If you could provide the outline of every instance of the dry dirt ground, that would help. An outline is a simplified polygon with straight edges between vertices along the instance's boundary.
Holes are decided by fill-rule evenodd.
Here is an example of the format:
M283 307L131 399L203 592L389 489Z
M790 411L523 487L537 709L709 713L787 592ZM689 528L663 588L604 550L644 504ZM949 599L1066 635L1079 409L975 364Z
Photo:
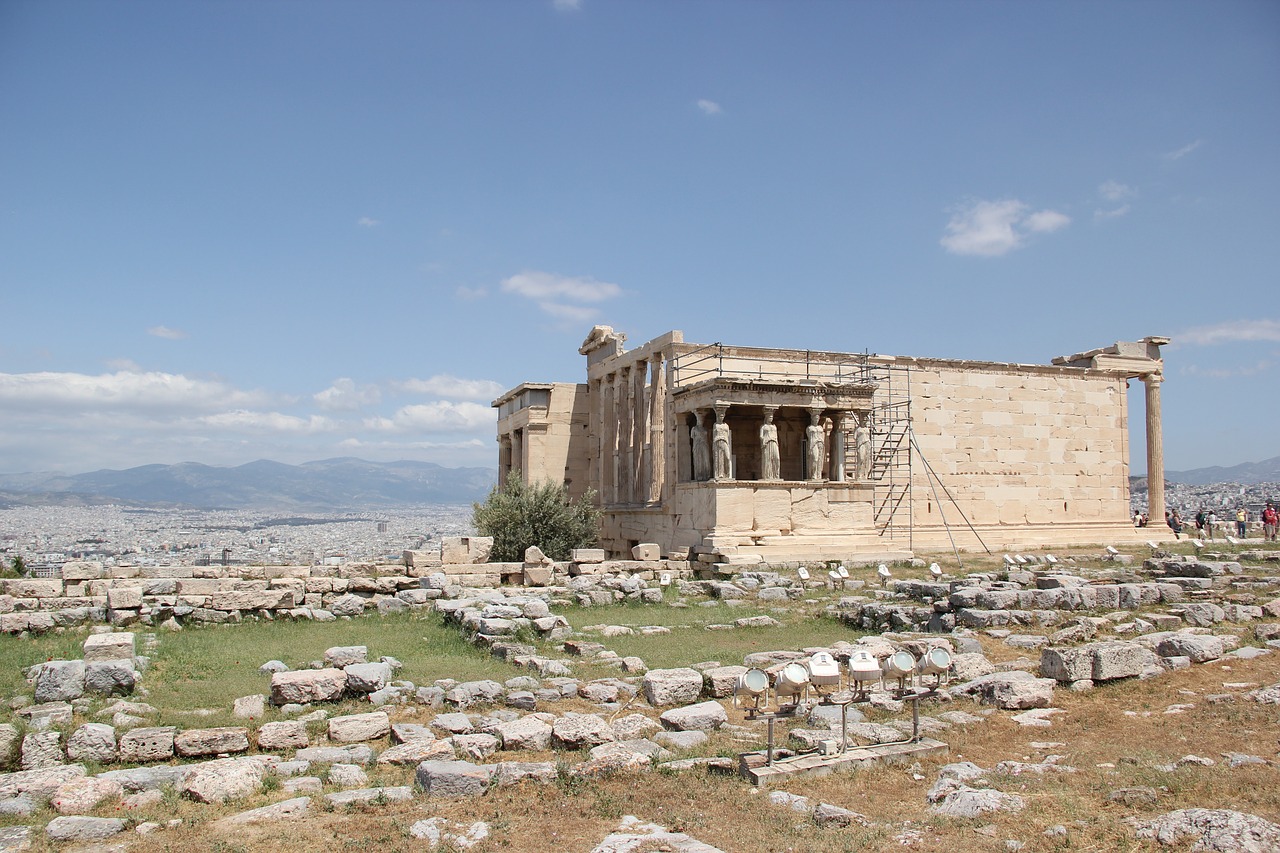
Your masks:
M1278 707L1243 701L1207 703L1206 695L1246 692L1238 683L1271 684L1280 680L1280 654L1247 661L1224 659L1153 679L1112 684L1084 693L1055 691L1055 706L1062 709L1049 727L1026 728L1011 721L1014 712L996 711L983 723L953 728L939 735L951 753L908 766L886 767L788 783L780 789L864 814L870 826L823 830L804 816L771 804L766 793L735 777L704 772L622 774L599 780L496 789L479 798L454 801L417 798L411 804L375 806L342 812L318 812L305 820L217 834L206 823L219 813L188 803L173 804L187 825L130 843L131 851L246 850L422 850L426 844L407 835L410 824L438 815L462 823L487 821L491 835L476 851L589 851L629 813L668 827L726 851L843 851L848 850L991 851L1133 851L1158 849L1152 842L1136 840L1124 818L1149 817L1184 807L1236 809L1280 823L1280 724ZM1025 811L975 819L947 819L930 814L924 797L943 763L966 760L988 769L1003 760L1039 761L1051 753L1064 756L1059 764L1076 770L1042 776L992 776L993 787L1027 798ZM1155 803L1124 805L1107 801L1113 789L1139 786L1156 789ZM1224 753L1257 755L1273 763L1228 769ZM1160 768L1190 754L1213 759L1211 768L1190 763L1171 771ZM723 754L744 748L722 736L715 745ZM281 799L278 793L236 806L242 808ZM1064 826L1066 835L1045 836L1046 828ZM968 703L948 703L948 708L975 711ZM173 817L176 811L166 808L157 818ZM742 722L740 713L731 711L732 722Z

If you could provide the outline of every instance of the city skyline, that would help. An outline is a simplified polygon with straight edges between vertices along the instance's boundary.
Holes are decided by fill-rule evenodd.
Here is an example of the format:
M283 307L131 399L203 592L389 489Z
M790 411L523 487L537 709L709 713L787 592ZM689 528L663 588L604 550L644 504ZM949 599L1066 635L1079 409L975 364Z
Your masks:
M1280 415L1276 395L1261 393L1280 358L1280 309L1274 308L1280 185L1273 140L1280 125L1280 7L1267 3L606 3L581 0L494 4L14 3L0 13L0 317L0 472L79 471L192 461L227 467L265 458L291 463L346 456L467 466L496 464L492 399L521 381L575 381L583 370L575 349L594 323L609 323L637 343L675 328L696 341L1030 363L1148 335L1170 335L1163 392L1165 465L1173 471L1267 459L1278 453L1262 425ZM1131 383L1131 473L1145 470L1141 383Z

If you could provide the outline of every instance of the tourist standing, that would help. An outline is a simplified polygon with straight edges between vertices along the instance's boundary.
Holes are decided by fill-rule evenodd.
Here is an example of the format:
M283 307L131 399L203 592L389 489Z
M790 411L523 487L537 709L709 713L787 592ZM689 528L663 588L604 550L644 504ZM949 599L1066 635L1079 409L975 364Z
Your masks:
M1239 538L1246 538L1247 532L1247 512L1243 507L1239 507L1236 514L1236 520L1237 534Z
M1280 513L1278 513L1273 503L1269 501L1264 510L1262 516L1264 537L1264 541L1276 541L1277 535L1277 527L1280 522Z

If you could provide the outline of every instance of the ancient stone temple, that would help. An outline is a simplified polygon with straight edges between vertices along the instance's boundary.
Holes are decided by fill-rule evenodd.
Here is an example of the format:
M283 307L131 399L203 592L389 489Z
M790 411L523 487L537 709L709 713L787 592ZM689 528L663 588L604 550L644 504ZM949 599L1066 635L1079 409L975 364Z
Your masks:
M772 561L904 555L917 548L1015 549L1044 544L1080 544L1146 540L1169 532L1156 526L1135 531L1130 521L1128 379L1145 382L1151 518L1163 514L1159 391L1165 338L1151 337L1033 365L685 343L676 330L627 351L623 334L597 325L578 350L587 360L586 383L523 383L493 402L498 411L499 473L504 480L514 470L527 480L565 481L574 496L593 490L603 511L602 547L623 555L636 543L655 542L670 556L683 552L758 555Z

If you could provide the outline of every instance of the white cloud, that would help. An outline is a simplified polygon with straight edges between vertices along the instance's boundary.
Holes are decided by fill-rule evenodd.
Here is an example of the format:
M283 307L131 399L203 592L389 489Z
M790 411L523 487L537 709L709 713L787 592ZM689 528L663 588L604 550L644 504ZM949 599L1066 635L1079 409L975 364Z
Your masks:
M599 302L621 295L623 289L617 284L598 281L589 277L571 277L538 271L524 271L502 281L501 288L504 292L513 293L535 300L561 298L582 302Z
M307 418L298 417L277 412L261 412L245 410L235 410L192 419L187 423L204 428L213 428L233 431L266 432L293 434L307 434L332 431L335 427L334 422L325 417L314 415Z
M581 7L582 0L553 0L553 6L556 11L562 12L579 11Z
M409 379L396 383L397 389L410 393L428 394L452 399L467 400L492 400L505 390L501 384L492 380L476 379L464 379L444 374L439 374L425 379Z
M221 381L195 379L181 375L158 372L119 371L115 373L96 375L48 372L21 374L0 374L0 401L6 405L79 407L87 409L186 408L204 410L261 405L267 397L260 392L243 392Z
M707 99L699 99L696 103L697 107L706 115L720 115L723 111L721 105L714 101Z
M991 201L977 200L955 210L946 226L946 233L939 242L948 251L955 254L991 257L1001 256L1024 245L1028 233L1048 233L1061 229L1070 223L1070 217L1056 211L1046 210L1031 212L1029 206L1015 198Z
M459 298L467 301L471 301L484 298L488 295L487 289L483 287L476 287L474 288L463 285L459 285L455 290L455 295Z
M1203 144L1203 140L1198 139L1180 148L1165 154L1164 158L1169 161L1176 161L1182 159L1196 150Z
M362 216L357 221L357 225L361 227L370 228L377 227L380 223L380 221L366 216Z
M1045 210L1027 216L1024 223L1028 230L1039 233L1050 233L1067 226L1071 221L1070 217L1055 211Z
M180 330L160 325L151 327L147 329L147 333L152 336L170 340L179 340L188 337L187 332Z
M1280 341L1280 321L1269 319L1231 321L1188 329L1173 337L1175 343L1206 346L1237 342Z
M1094 214L1095 220L1100 220L1120 217L1129 213L1131 209L1130 204L1125 204L1113 209L1095 209Z
M381 394L377 386L359 386L350 378L339 378L328 388L313 395L315 402L323 409L335 411L352 411L367 405L375 404L381 400Z
M1099 186L1098 190L1099 194L1106 200L1115 202L1134 197L1137 194L1134 188L1122 183L1112 180L1108 180Z
M540 309L556 318L577 323L583 323L593 320L597 315L597 309L585 306L577 306L545 301L539 303Z
M1181 368L1179 372L1184 375L1196 376L1217 379L1227 379L1235 377L1246 377L1268 373L1274 366L1274 362L1267 360L1260 360L1254 364L1228 368L1203 368L1197 365L1188 365Z
M379 417L364 420L365 428L382 432L471 432L485 429L492 430L496 421L496 412L490 406L469 402L436 401L429 403L406 406L395 412L391 418Z

